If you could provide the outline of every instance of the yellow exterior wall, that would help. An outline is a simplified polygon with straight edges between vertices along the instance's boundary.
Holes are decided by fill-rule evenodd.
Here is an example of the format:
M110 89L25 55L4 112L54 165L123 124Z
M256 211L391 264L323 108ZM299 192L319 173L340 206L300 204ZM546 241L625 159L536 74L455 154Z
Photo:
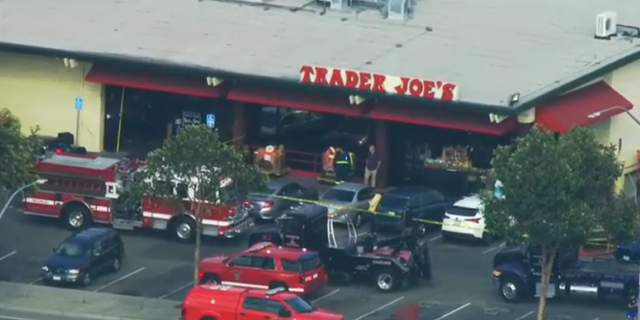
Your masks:
M74 68L65 67L62 59L58 58L8 53L0 52L0 108L6 108L12 111L21 120L24 132L28 134L31 127L40 126L39 134L53 136L60 132L70 132L75 135L78 144L85 147L91 151L99 151L103 150L104 120L104 92L103 85L83 81L91 67L91 63L80 63ZM83 108L79 115L79 131L76 132L78 114L74 107L76 96L81 96L83 100Z
M637 165L637 152L640 148L640 125L636 124L627 113L623 113L610 119L611 125L609 138L612 144L617 145L620 138L621 140L621 150L619 156L622 161L624 161L627 172L635 169ZM636 118L640 118L640 61L635 62L615 71L611 75L611 86L634 104L634 108L630 111Z

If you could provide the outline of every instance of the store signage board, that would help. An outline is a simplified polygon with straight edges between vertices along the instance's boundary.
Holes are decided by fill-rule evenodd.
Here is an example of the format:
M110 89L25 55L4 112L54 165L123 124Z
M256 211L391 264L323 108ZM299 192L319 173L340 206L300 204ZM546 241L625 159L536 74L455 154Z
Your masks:
M215 115L213 114L207 114L206 117L206 123L207 127L212 128L216 127L215 126Z
M300 70L300 82L336 87L349 88L398 95L404 95L429 99L434 99L448 101L459 101L458 85L453 83L433 80L429 80L407 77L393 76L368 72L334 68L309 65L303 65Z

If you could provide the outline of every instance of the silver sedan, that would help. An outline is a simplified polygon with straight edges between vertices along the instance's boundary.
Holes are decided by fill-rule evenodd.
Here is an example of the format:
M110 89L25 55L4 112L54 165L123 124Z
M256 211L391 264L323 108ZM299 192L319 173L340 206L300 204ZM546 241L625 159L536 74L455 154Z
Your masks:
M329 214L338 214L334 217L334 221L346 225L348 217L352 220L356 228L360 226L365 218L365 213L357 209L367 210L368 208L370 199L375 195L375 189L367 185L354 183L344 183L328 189L321 197L320 200L323 204L328 204ZM345 208L353 208L357 210L350 210Z

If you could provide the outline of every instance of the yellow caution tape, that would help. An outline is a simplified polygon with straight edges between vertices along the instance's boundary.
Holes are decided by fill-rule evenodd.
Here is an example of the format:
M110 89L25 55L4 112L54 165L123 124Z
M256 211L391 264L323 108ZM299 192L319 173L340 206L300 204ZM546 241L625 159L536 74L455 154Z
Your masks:
M400 219L401 217L394 212L385 212L376 210L381 199L377 194L370 202L368 209L360 208L348 205L346 206L337 205L333 203L316 200L311 200L270 194L254 193L253 194L260 196L298 202L304 204L308 204L324 206L329 208L333 208L346 211L353 211L379 215ZM472 230L477 230L481 229L488 232L489 230L480 226L458 225L451 222L446 222L417 218L413 218L412 221L420 222L421 223L442 226L454 226L457 228ZM617 247L607 243L602 243L604 239L594 239L594 241L589 241L585 244L590 245L604 247Z

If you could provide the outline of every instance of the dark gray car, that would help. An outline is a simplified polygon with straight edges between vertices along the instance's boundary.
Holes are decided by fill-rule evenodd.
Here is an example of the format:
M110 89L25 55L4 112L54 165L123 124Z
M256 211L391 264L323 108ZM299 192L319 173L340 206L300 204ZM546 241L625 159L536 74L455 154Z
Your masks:
M328 189L322 196L320 200L323 204L328 206L329 214L336 214L334 221L342 224L346 224L349 218L353 222L357 229L366 218L364 212L369 206L369 202L375 194L375 189L367 185L355 183L343 183ZM342 209L347 207L353 209Z
M267 193L263 194L252 193L248 196L250 203L249 213L252 217L263 220L272 220L281 216L284 211L292 207L300 205L302 201L297 201L294 199L311 200L318 200L318 192L313 189L304 187L298 183L284 179L273 179L267 185L268 189Z

